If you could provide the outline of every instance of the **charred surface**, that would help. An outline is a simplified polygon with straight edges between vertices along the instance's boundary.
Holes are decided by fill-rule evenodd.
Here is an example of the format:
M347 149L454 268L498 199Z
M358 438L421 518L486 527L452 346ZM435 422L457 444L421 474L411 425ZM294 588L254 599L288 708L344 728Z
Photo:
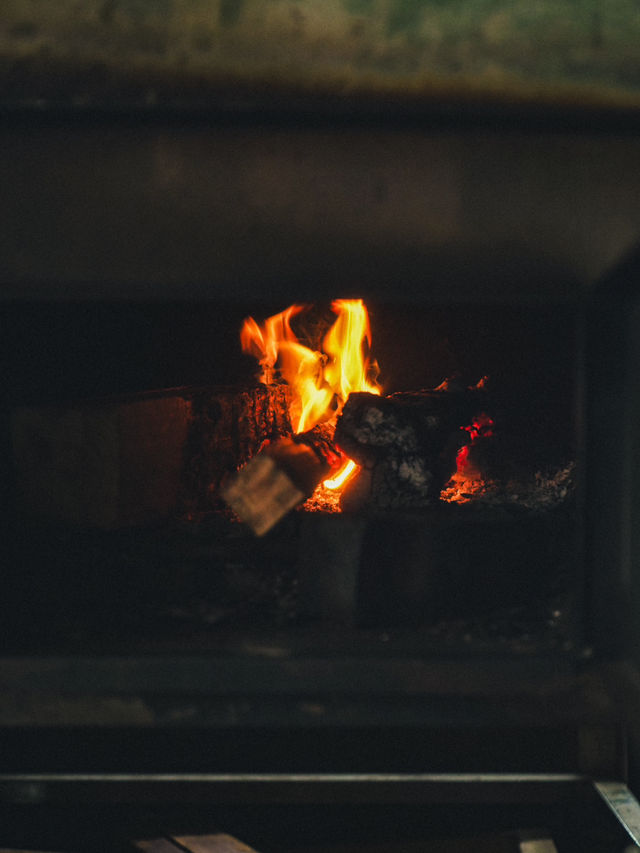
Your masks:
M222 497L242 521L246 523L256 535L261 536L267 533L290 511L312 495L315 489L330 472L339 467L343 458L333 442L333 427L323 423L304 433L290 437L286 436L274 441L266 442L261 451L224 484L221 491Z
M454 471L457 451L465 441L461 430L484 403L482 392L448 385L441 389L396 394L386 397L363 393L350 395L338 421L335 437L337 446L363 467L344 494L342 504L348 511L367 507L379 509L420 508L437 502L444 484Z
M289 391L286 385L277 384L269 385L260 384L237 392L233 389L194 395L192 399L191 417L185 450L185 464L182 488L182 506L186 512L200 512L221 506L219 491L223 480L257 453L263 443L292 434L288 411Z

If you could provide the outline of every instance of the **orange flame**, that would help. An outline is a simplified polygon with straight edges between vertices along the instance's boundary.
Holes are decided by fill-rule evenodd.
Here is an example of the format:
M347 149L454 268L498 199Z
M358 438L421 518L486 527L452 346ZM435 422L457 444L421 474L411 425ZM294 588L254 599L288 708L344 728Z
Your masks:
M335 490L339 489L346 483L359 467L353 460L348 459L334 477L324 480L322 485L328 489Z
M335 300L330 307L338 317L323 339L322 351L318 352L302 344L291 328L291 319L304 310L304 306L294 305L267 319L261 327L252 317L246 319L241 331L242 349L258 358L262 369L261 381L270 385L278 374L287 381L292 391L290 414L296 433L307 431L322 421L331 421L337 417L350 393L360 391L380 394L380 388L376 383L377 365L366 353L372 342L368 314L362 300ZM340 471L332 478L323 484L329 488L340 488L358 467L349 459Z

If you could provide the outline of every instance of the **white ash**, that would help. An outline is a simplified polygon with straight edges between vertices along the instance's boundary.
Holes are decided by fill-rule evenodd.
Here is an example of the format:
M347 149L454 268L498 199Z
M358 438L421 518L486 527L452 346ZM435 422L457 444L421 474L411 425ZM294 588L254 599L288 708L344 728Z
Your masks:
M424 462L420 459L414 456L409 462L406 458L402 460L397 468L399 480L406 481L407 484L420 491L429 487L432 479L431 473L425 469Z
M528 478L504 481L496 480L486 480L476 476L463 477L459 474L454 475L446 485L441 494L441 499L447 502L462 503L471 503L478 506L495 506L513 504L524 508L536 510L548 509L561 505L575 493L575 476L576 464L573 460L567 465L552 472L537 472Z
M379 408L371 407L366 409L354 434L362 445L373 447L393 447L408 452L414 452L418 449L415 431L411 425L401 426L396 418L384 413Z

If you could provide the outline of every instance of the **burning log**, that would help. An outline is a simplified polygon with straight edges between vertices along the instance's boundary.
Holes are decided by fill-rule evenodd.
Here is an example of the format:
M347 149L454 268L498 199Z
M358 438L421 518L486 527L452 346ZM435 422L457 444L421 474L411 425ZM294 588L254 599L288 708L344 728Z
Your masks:
M433 390L425 390L382 397L366 393L351 394L338 420L335 433L336 446L361 466L361 470L347 486L342 497L342 508L349 510L366 508L381 509L416 508L431 505L438 500L443 486L454 471L458 451L469 439L463 429L481 405L481 386L467 390L450 380Z
M194 395L191 401L189 430L184 453L185 462L180 495L181 509L188 514L220 507L219 495L221 485L229 475L255 455L266 441L274 441L281 437L290 435L292 430L288 412L289 406L289 387L283 384L257 385L240 391L230 390Z
M332 428L327 425L318 425L308 432L266 443L260 452L222 486L221 495L226 502L257 536L264 535L291 510L303 502L330 473L337 471L344 460L343 455L336 448L332 438Z
M374 378L378 368L365 352L370 344L370 329L367 311L361 299L334 300L331 307L337 318L322 340L322 351L313 349L302 343L292 328L291 321L305 310L303 305L293 305L284 311L270 317L260 326L252 317L246 319L241 332L242 348L257 357L261 367L261 380L269 386L277 376L287 381L291 392L290 412L296 438L270 444L222 489L222 497L258 535L263 535L289 511L312 495L315 489L331 471L343 476L348 472L339 470L345 460L332 442L333 421L351 392L359 391L380 393Z
M333 434L330 424L318 425L308 432L268 444L221 489L224 500L257 535L262 536L292 509L301 504L330 473L338 470L348 456L363 468L343 493L342 504L346 510L413 508L428 506L438 500L443 486L454 471L457 453L469 438L463 428L481 403L481 387L466 389L451 382L445 382L437 389L382 397L366 392L350 394Z

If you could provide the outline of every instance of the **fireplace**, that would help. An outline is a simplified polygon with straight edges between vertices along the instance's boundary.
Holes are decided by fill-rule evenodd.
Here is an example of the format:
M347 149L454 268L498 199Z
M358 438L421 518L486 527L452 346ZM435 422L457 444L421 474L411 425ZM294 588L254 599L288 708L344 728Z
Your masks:
M295 111L286 115L150 117L16 113L2 132L19 168L7 172L4 365L5 652L0 662L3 807L13 843L52 844L46 828L68 822L69 810L84 802L138 836L166 825L206 829L212 824L276 850L285 813L294 844L390 837L400 821L411 839L549 825L561 850L619 837L596 806L591 780L626 780L636 761L633 570L635 296L633 259L618 267L637 237L636 137L633 128L565 126L555 118L466 119L326 116L310 129ZM447 378L466 391L488 375L481 402L450 431L474 455L481 477L423 505L368 505L331 513L325 504L294 509L263 537L255 537L218 500L222 479L283 430L280 386L265 404L254 359L242 354L238 334L246 315L264 318L295 302L311 303L325 317L334 298L364 299L385 395L437 388ZM250 406L275 406L276 414L251 438L235 433L249 396ZM496 432L470 446L470 426L485 413ZM82 819L76 837L90 837L90 820ZM60 447L76 461L60 466Z
M255 632L289 631L323 647L341 628L399 629L409 643L433 642L426 636L409 639L412 631L438 632L462 648L476 629L483 641L569 649L579 642L576 607L578 522L577 350L582 319L575 306L392 305L373 302L370 306L373 343L390 394L372 399L381 422L372 442L391 430L391 453L412 429L423 443L423 423L439 417L445 424L426 451L400 448L399 463L440 479L414 488L415 474L403 479L382 468L382 484L369 495L359 496L361 472L340 492L321 488L322 470L291 512L262 541L230 514L221 497L225 483L242 464L264 455L263 442L290 441L287 385L258 383L256 361L243 355L237 339L246 305L16 305L12 322L17 370L11 374L23 393L28 373L41 396L12 403L10 419L17 524L28 528L18 547L31 572L43 572L30 596L34 618L15 626L15 642L58 644L101 645L142 632L141 642L166 646L186 632L243 644ZM170 376L147 379L141 391L98 385L98 375L78 376L94 363L127 379L164 368ZM207 359L226 384L204 383L200 350L222 350ZM70 552L90 563L81 579L68 565ZM337 432L342 431L356 399L367 405L370 395L355 396L345 405ZM183 366L176 366L164 350L169 329ZM91 393L67 390L88 379ZM491 427L472 425L482 416ZM27 353L37 339L42 350ZM21 596L25 580L15 579Z

